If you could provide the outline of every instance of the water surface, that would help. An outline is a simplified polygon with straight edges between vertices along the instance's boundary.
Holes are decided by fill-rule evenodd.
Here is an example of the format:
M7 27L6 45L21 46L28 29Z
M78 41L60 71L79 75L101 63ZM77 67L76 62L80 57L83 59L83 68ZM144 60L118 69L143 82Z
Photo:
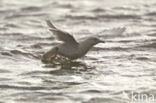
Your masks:
M156 97L156 21L156 0L74 0L52 0L11 0L1 0L0 3L0 95L1 99L0 102L5 103L53 103L51 102L58 103L131 103L132 101L123 97L123 92L129 94L132 92L143 94L151 94ZM66 62L54 64L45 64L41 62L40 57L43 53L53 47L56 43L52 35L48 30L45 19L50 18L56 26L73 34L75 38L80 38L90 36L97 34L103 39L110 41L103 44L98 44L84 57L70 63ZM138 103L137 101L133 101L133 103ZM107 33L106 29L110 29ZM156 103L151 101L148 103Z

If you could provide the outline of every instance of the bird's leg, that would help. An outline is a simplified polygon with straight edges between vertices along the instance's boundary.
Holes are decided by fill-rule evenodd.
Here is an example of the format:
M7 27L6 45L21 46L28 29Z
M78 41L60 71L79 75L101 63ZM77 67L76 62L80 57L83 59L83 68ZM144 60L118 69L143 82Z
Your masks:
M58 50L58 48L56 48L54 54L55 55L50 56L50 61L52 61L56 58Z
M50 57L50 60L53 61L57 55L56 53Z
M56 47L54 48L53 48L47 52L42 56L42 61L44 62L48 62L55 59L55 58L57 54L58 48Z

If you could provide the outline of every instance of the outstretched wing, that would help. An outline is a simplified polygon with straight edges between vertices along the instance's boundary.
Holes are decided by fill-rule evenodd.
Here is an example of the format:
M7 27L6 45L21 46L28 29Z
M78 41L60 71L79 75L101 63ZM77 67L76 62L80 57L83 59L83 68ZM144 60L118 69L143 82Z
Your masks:
M58 40L65 42L70 43L78 44L76 40L75 40L73 36L66 32L58 29L54 26L50 20L46 20L47 25L51 28L49 30L56 36Z

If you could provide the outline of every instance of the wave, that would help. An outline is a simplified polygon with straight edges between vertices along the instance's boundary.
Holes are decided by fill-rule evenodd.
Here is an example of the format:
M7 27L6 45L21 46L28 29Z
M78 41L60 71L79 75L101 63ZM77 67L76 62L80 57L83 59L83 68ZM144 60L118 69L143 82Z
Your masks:
M132 14L115 14L117 15L111 14L105 14L91 15L68 15L70 14L64 16L65 18L76 19L76 20L81 19L88 19L89 21L89 19L93 20L106 19L120 19L124 20L131 19L141 19L141 16L140 15Z
M50 90L57 89L61 89L64 87L50 87L46 86L48 87L38 86L22 86L8 85L0 85L0 88L3 89L8 89L21 90Z

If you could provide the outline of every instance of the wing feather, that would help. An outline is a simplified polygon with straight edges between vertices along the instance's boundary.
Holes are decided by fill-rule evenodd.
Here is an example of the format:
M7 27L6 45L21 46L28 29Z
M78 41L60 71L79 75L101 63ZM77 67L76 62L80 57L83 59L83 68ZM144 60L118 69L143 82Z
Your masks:
M64 42L77 44L77 42L72 35L71 35L67 32L60 30L55 27L50 20L46 20L47 25L51 28L49 30L55 35L57 39Z

